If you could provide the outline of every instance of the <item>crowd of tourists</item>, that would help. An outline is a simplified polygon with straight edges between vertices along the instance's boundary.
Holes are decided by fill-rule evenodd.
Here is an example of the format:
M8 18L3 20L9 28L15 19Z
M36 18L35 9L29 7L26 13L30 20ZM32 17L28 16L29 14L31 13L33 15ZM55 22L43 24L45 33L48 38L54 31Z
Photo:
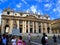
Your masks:
M0 45L27 45L26 41L22 39L22 36L11 36L4 34L2 35L0 35ZM48 37L44 32L43 35L41 39L41 41L42 45L49 45L48 40L50 39ZM57 37L54 35L52 38L54 42L54 45L57 45ZM28 37L28 42L32 41L31 40L31 34L29 34ZM60 38L59 34L58 37L59 38ZM37 37L39 37L38 35Z
M14 36L10 36L10 38L8 35L4 34L2 35L0 35L0 45L26 45L26 43L23 39L22 41L22 36L16 36L18 37Z

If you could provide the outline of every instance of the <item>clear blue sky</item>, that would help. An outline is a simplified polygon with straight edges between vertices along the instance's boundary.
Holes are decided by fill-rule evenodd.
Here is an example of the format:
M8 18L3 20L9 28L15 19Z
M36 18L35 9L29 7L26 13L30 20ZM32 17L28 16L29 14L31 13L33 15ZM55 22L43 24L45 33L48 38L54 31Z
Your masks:
M2 10L5 8L10 7L16 11L26 11L36 13L41 13L42 15L47 14L52 18L50 19L53 19L60 18L60 0L0 0L0 15L2 14ZM0 17L1 17L2 16L0 16Z

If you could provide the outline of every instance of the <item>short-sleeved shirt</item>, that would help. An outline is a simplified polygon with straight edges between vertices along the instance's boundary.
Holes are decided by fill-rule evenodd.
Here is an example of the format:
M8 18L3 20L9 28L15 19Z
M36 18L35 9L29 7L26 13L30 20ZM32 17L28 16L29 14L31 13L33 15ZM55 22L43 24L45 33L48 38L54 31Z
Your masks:
M31 38L30 34L29 36L28 34L28 40L32 39Z
M7 41L5 37L4 39L2 36L2 43L5 45L6 45Z
M19 40L17 41L18 45L23 45L22 42L22 40Z
M12 39L11 41L12 45L16 45L16 39Z

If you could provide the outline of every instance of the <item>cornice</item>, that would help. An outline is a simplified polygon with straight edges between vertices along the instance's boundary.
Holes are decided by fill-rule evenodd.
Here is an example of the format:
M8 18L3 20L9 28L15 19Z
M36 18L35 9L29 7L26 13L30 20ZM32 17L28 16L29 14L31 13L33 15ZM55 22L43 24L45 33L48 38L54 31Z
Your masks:
M51 20L41 19L36 18L32 16L34 18L28 17L22 17L18 16L6 15L2 15L2 19L6 19L13 20L25 20L30 21L28 20L33 21L44 22L48 23L52 21Z

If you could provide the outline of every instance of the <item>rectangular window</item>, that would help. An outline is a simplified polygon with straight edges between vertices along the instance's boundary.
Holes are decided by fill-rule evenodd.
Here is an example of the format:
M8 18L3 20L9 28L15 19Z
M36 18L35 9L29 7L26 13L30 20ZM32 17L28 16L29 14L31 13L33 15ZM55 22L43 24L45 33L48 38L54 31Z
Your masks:
M49 32L50 28L48 26L47 30L49 34Z
M30 33L32 33L33 32L31 27L30 29Z
M28 30L26 30L26 33L28 33Z
M39 29L39 33L41 33L41 29Z
M22 28L20 28L20 33L22 33Z

